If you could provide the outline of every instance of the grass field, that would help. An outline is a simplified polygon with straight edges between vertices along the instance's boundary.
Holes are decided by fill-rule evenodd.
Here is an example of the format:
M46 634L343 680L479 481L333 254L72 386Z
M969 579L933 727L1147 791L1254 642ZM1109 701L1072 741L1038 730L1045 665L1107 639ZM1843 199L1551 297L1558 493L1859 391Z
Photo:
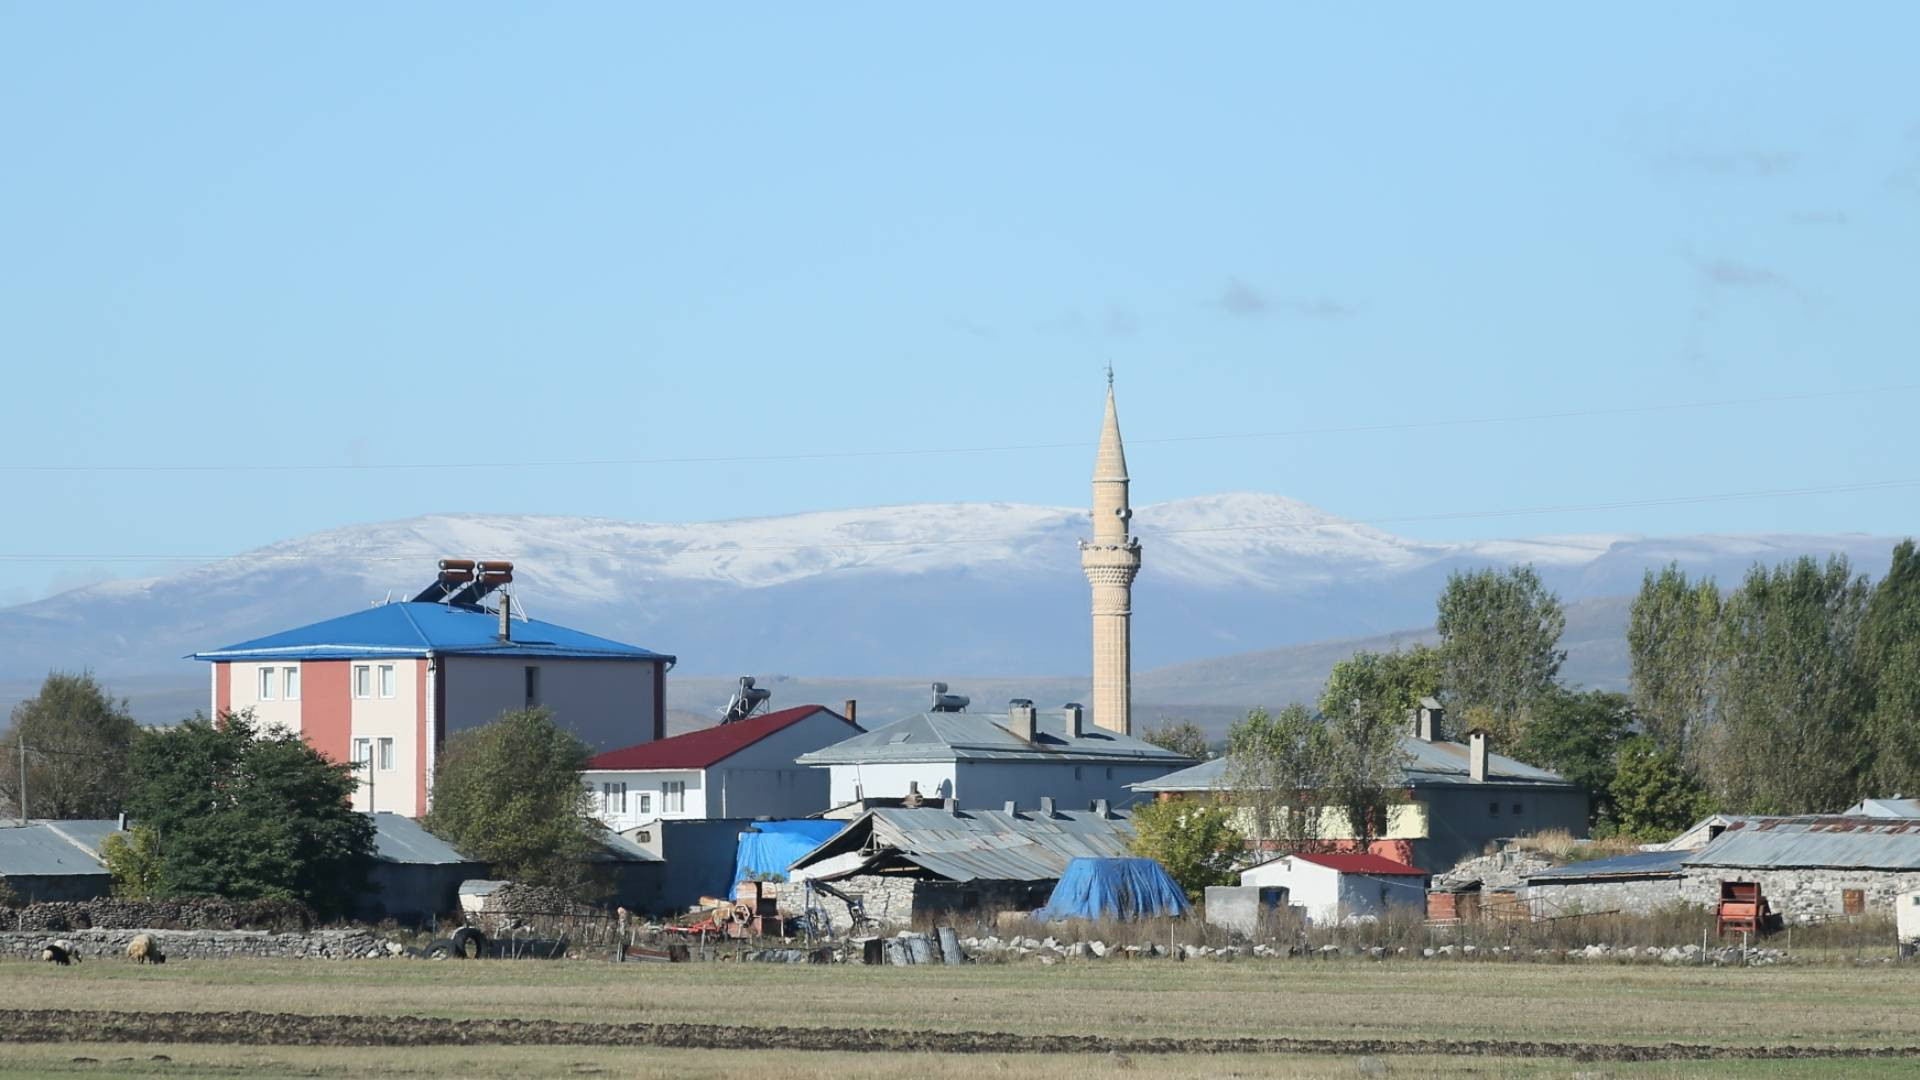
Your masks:
M182 962L146 969L102 959L65 969L20 962L0 963L0 1005L10 1009L299 1013L351 1016L733 1026L737 1049L582 1046L260 1046L67 1042L11 1044L0 1053L0 1075L730 1076L769 1069L782 1076L887 1077L1075 1076L1150 1070L1157 1076L1429 1075L1790 1076L1914 1075L1920 1061L1808 1059L1789 1061L1597 1062L1507 1055L1103 1054L755 1051L755 1026L1180 1040L1248 1037L1344 1040L1571 1043L1644 1046L1678 1043L1732 1047L1920 1047L1920 969L1836 967L1729 969L1611 965L1414 962L1123 962L899 968L502 962ZM912 1047L911 1034L889 1045Z

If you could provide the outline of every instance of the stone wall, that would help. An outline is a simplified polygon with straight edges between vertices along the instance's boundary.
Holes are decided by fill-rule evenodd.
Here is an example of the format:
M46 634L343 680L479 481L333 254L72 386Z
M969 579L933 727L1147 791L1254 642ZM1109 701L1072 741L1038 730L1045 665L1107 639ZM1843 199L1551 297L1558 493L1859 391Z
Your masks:
M1756 881L1775 912L1789 922L1804 922L1844 914L1843 890L1861 889L1866 913L1893 913L1899 894L1920 889L1920 871L1813 869L1760 870L1709 866L1688 868L1682 889L1682 898L1688 902L1711 906L1718 905L1721 881Z
M1536 918L1584 912L1619 911L1643 916L1679 904L1697 902L1684 895L1681 877L1628 879L1560 884L1543 883L1528 885L1526 892L1527 903Z
M1045 902L1055 882L946 882L885 875L858 875L833 882L834 887L861 898L866 915L884 929L910 928L915 917L961 921L972 919L990 924L995 913L1007 910L1032 910ZM775 891L780 913L791 918L806 913L806 887L803 883L780 883ZM846 903L822 893L818 900L836 931L844 931L852 925Z
M0 931L59 931L97 929L222 929L304 930L317 919L311 909L294 901L264 901L236 902L214 898L183 900L142 901L101 897L87 900L34 903L19 909L0 909Z
M348 959L390 954L385 939L369 930L315 930L302 933L275 934L264 931L226 930L95 930L58 932L22 931L0 932L0 957L37 960L45 945L54 940L66 941L83 958L116 959L126 963L126 948L137 933L149 933L169 961L244 958Z

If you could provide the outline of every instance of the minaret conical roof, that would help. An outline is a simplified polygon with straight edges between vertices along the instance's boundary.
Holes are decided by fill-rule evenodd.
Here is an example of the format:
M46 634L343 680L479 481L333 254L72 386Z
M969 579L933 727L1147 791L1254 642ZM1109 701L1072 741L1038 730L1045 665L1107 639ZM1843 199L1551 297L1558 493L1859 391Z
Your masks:
M1124 481L1128 479L1123 445L1118 423L1114 392L1109 384L1105 412L1093 480L1098 481Z

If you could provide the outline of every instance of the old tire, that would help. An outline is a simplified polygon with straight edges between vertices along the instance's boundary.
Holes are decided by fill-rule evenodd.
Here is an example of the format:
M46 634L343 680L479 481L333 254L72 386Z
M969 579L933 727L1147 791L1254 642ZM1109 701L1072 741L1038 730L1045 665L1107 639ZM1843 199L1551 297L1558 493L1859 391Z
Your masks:
M454 956L458 958L484 958L487 942L486 936L475 927L460 927L450 938Z

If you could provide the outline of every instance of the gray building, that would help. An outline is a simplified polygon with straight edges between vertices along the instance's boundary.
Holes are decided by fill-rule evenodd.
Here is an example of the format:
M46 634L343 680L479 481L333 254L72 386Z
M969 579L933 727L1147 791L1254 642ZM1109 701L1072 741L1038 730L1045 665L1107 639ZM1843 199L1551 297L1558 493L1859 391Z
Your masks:
M1373 843L1372 852L1440 874L1464 858L1479 855L1496 840L1560 828L1579 838L1588 831L1589 798L1585 789L1552 772L1491 751L1483 735L1471 735L1467 744L1438 739L1439 708L1431 703L1422 711L1414 733L1402 737L1404 787L1400 793L1402 802L1391 809L1383 837ZM1134 784L1132 789L1143 796L1174 797L1228 793L1228 762L1220 757L1159 778ZM1338 826L1338 815L1323 815L1322 840L1351 839L1327 833Z
M1045 796L1060 806L1084 810L1100 799L1118 808L1141 798L1133 787L1193 764L1193 760L1133 737L1093 726L1079 706L1037 711L1030 703L1015 701L1004 714L930 710L799 756L798 763L828 771L830 804L837 806L866 800L920 797L956 802L962 809L1003 809L1009 802L1030 810Z
M0 826L0 883L4 883L20 903L83 900L110 895L112 879L98 855L100 843L119 828L115 820L33 820L27 824Z

